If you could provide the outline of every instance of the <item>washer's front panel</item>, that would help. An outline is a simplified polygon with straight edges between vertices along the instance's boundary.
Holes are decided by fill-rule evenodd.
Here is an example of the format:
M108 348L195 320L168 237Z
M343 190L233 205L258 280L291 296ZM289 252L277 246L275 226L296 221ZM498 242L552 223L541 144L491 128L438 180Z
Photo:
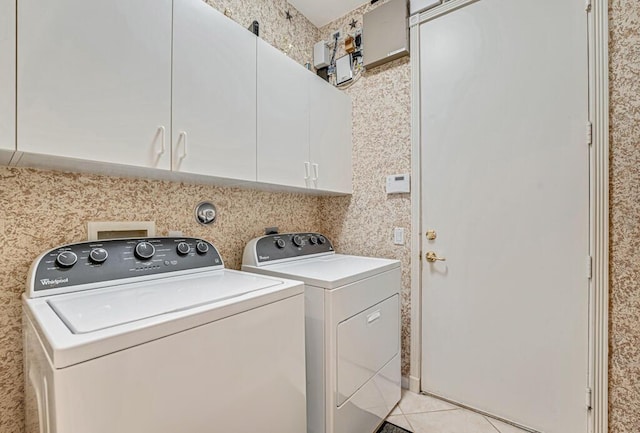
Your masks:
M105 356L55 371L56 402L53 406L55 423L54 430L59 433L142 433L259 432L300 433L306 431L303 294L292 297Z

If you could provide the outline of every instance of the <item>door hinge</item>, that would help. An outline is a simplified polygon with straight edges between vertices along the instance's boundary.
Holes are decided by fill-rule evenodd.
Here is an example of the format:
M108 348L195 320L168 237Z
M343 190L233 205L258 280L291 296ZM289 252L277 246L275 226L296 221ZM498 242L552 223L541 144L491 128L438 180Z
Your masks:
M593 126L592 122L587 122L586 133L587 144L590 146L592 145L593 141Z
M592 8L592 0L585 0L585 9L587 13L591 12Z
M587 278L590 279L592 278L593 268L593 261L592 256L587 256L586 268Z
M590 387L586 389L586 404L587 410L591 410L593 406L592 403L592 390Z

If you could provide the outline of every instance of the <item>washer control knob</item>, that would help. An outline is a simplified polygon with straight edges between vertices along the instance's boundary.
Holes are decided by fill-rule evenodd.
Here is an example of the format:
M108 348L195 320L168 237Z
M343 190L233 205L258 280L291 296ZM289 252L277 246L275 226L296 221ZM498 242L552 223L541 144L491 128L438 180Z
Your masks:
M183 256L188 254L191 250L191 248L188 243L184 242L179 242L176 248L178 254Z
M292 240L295 246L297 247L301 247L303 242L301 236L297 235L295 235Z
M152 258L155 253L155 247L151 243L144 241L137 243L135 250L135 254L139 259L146 260Z
M314 245L318 244L319 241L317 236L313 235L309 238L311 244Z
M326 238L324 236L320 235L319 237L318 235L318 241L320 245L325 244L326 242Z
M105 262L106 261L108 257L108 253L106 249L102 248L95 248L90 251L89 257L91 261L92 262L96 264L100 264Z
M56 258L56 264L61 267L65 268L69 268L73 266L77 262L78 258L74 252L70 251L65 251L58 254Z
M277 248L282 249L286 246L286 242L281 238L280 238L276 240L275 243L277 247Z
M209 251L209 247L208 244L202 241L198 241L196 244L196 249L198 253L203 255L207 253Z

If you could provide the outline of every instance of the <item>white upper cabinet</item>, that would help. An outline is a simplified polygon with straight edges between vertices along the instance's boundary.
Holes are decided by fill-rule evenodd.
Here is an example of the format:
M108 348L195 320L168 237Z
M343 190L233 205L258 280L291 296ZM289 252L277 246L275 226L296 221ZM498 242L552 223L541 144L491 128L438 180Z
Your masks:
M313 187L319 190L343 193L352 193L352 102L349 96L318 77L311 76L309 89L310 99L310 153L311 171Z
M128 174L149 174L173 179L206 176L217 182L257 183L296 189L351 194L351 98L201 0L59 0L53 1L21 0L16 12L17 0L0 0L0 164L14 163L19 165Z
M19 0L17 42L18 60L17 109L18 150L28 152L144 167L170 168L171 70L172 0L82 0L59 0L53 1Z
M258 40L257 65L257 123L258 127L257 156L257 181L286 186L314 189L327 192L352 193L352 177L351 98L313 74L279 51L262 40Z
M0 164L7 164L15 150L15 87L16 83L15 76L16 22L16 0L0 0Z
M257 170L257 181L295 187L310 187L309 134L309 96L308 92L310 72L269 44L259 39L257 54L257 131L258 135Z
M256 36L201 0L174 0L173 63L173 129L173 170L182 172L251 181L256 181Z

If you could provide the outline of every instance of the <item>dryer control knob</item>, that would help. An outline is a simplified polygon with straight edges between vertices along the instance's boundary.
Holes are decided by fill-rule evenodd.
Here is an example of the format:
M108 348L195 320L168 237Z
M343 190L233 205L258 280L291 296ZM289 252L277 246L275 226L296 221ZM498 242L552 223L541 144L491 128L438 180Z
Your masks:
M319 245L320 243L321 245L326 243L326 238L324 236L320 235L318 238Z
M295 235L292 240L295 246L300 247L301 247L303 242L301 236L297 235Z
M135 254L139 259L146 260L152 258L155 253L155 247L151 243L144 241L137 243L135 250Z
M207 253L209 249L209 247L207 243L200 241L198 241L196 245L196 249L199 254L203 254L202 255Z
M56 258L56 264L61 267L66 268L72 267L77 262L78 258L74 252L70 251L65 251L58 254Z
M309 239L311 244L314 245L318 244L318 237L314 235L311 235Z
M280 238L275 241L277 248L282 249L286 246L286 242L282 239Z
M89 257L91 261L92 262L98 264L104 263L107 259L108 257L108 253L106 249L102 248L95 248L90 251Z
M179 255L187 255L191 250L191 248L188 243L184 242L179 242L176 248Z

